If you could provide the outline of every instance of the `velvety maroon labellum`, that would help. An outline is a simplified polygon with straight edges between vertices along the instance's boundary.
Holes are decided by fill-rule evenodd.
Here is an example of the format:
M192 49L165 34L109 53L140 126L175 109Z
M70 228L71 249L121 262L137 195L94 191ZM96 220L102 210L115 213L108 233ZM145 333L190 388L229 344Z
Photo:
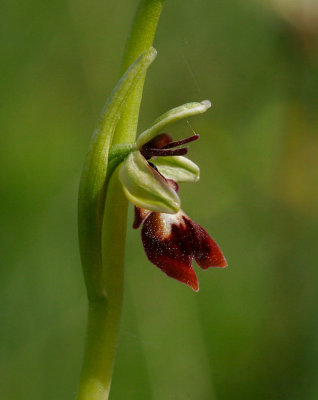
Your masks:
M227 263L218 245L201 226L190 219L182 210L175 214L169 214L153 212L147 212L136 207L134 228L143 224L141 233L143 245L147 256L150 261L169 276L189 286L195 291L199 291L199 286L196 274L192 266L193 258L197 263L202 269L206 269L210 267L226 267Z

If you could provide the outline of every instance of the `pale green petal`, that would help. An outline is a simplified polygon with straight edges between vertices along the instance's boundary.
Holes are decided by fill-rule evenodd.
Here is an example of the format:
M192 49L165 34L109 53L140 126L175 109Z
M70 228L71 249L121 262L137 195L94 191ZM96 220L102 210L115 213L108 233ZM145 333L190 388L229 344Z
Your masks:
M151 167L139 151L135 151L130 153L121 166L119 172L119 178L123 186L123 190L129 201L139 207L153 211L173 214L179 211L180 207L180 200L174 189L170 187L161 175Z
M199 180L200 176L200 170L198 166L193 162L187 158L182 156L169 156L165 157L157 157L156 159L152 159L151 162L156 165L159 171L165 178L173 180L179 182L195 182Z

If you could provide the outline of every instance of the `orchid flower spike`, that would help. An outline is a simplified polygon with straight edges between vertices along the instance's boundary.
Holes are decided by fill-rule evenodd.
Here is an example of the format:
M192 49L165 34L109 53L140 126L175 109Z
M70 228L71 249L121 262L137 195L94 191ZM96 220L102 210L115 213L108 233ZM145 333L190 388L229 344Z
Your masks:
M198 166L184 156L188 153L188 147L184 146L199 139L199 135L195 134L182 140L176 141L167 133L158 133L158 124L161 128L171 122L171 115L180 116L180 108L187 115L194 110L202 112L211 106L209 101L199 103L191 103L173 110L165 114L153 126L138 137L136 144L129 149L129 153L119 167L119 178L122 184L125 195L135 206L135 219L132 227L136 229L142 225L141 236L145 252L149 260L169 276L189 286L195 291L199 291L199 285L197 277L192 265L193 258L202 270L211 267L227 267L227 262L219 246L202 227L188 217L181 208L181 202L178 194L180 182L195 182L199 180L200 171Z

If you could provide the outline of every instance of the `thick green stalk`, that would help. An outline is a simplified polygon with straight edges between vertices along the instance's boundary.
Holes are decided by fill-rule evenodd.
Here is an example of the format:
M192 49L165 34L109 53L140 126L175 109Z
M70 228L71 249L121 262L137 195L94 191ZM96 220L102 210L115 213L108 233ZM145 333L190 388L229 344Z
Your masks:
M131 143L135 141L141 99L146 71L154 57L154 53L149 58L149 62L129 87L121 97L121 102L115 94L106 108L107 118L103 119L92 142L84 169L81 183L79 199L79 226L82 261L89 299L89 312L87 338L82 372L78 396L78 400L108 400L122 304L123 276L125 241L127 214L127 201L123 194L116 172L110 177L106 192L107 161L110 145ZM151 46L164 0L141 0L135 18L130 36L126 48L122 69L123 71L145 51ZM115 100L116 108L111 104ZM112 112L109 115L108 106Z
M124 251L122 245L125 241L126 231L123 227L122 221L126 221L126 215L125 198L123 204L122 190L121 185L118 179L117 172L115 172L109 182L105 207L103 228L102 235L102 256L104 268L102 279L102 285L107 294L107 299L89 302L88 328L87 335L86 348L79 391L78 400L104 400L108 399L111 382L122 304Z

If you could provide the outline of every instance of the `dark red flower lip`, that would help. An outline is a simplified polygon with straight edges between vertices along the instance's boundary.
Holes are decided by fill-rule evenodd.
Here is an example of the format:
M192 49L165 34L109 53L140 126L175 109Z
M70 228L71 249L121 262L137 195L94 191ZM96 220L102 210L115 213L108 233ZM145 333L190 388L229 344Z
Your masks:
M162 270L167 275L189 286L195 291L199 291L199 285L197 277L192 265L194 259L200 268L205 269L212 267L224 268L228 265L221 250L217 244L201 226L193 221L181 210L175 214L169 214L152 212L135 207L135 216L134 229L142 225L141 235L144 248L149 261Z

